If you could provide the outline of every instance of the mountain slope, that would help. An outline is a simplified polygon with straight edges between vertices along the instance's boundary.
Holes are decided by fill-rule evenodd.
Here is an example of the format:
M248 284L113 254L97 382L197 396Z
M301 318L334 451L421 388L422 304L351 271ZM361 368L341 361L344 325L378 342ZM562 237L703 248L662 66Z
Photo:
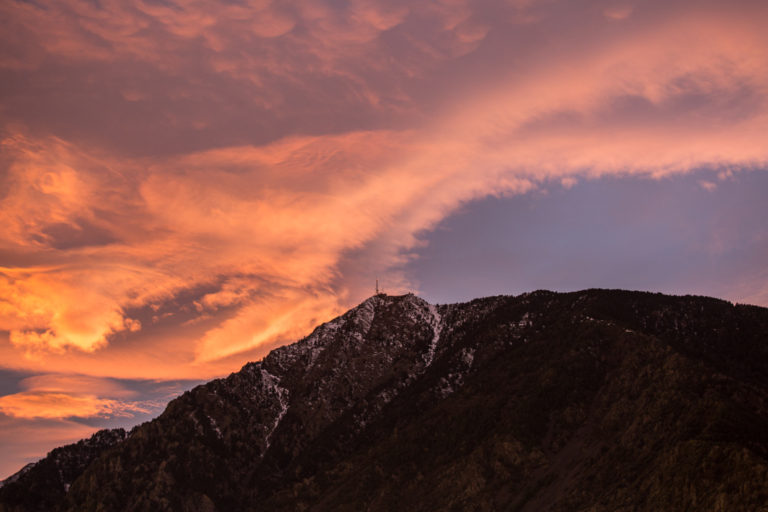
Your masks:
M0 510L47 511L54 509L63 501L73 481L77 479L93 461L107 449L120 443L126 438L127 434L124 429L100 430L87 439L52 450L45 458L35 463L28 464L18 472L0 483Z
M456 305L434 306L414 296L374 296L297 343L271 352L262 362L246 364L240 372L198 387L174 400L158 419L135 428L124 441L101 451L57 502L59 510L381 510L405 507L409 510L768 510L768 310L714 299L604 290L569 293L536 292L516 297L493 297ZM0 504L10 505L5 488L0 488Z

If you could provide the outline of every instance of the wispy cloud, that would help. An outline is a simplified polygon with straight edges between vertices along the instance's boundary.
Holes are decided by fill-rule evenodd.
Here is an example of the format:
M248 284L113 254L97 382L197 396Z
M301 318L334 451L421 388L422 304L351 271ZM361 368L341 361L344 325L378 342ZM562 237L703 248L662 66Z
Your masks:
M116 384L112 378L197 379L222 375L279 344L294 340L372 292L370 283L378 275L392 294L415 286L402 271L424 233L467 202L484 197L520 194L559 183L567 186L606 176L638 175L658 178L705 168L721 173L718 183L768 163L768 37L763 25L768 13L765 1L615 2L429 0L425 2L354 0L342 3L320 0L219 2L42 0L31 2L12 0L0 3L0 149L0 359L3 367L45 374L25 380L18 392L0 398L6 421L54 424L55 438L83 431L65 418L109 418L154 410L149 402ZM752 280L740 287L745 300L766 301L768 288Z
M23 391L0 397L0 413L14 418L29 419L100 418L117 417L132 417L138 414L146 414L158 409L162 404L149 401L129 400L137 394L112 380L79 375L45 374L26 378L19 383Z
M136 403L126 403L115 400L101 398L91 395L75 395L67 393L47 392L24 392L0 397L0 412L9 416L20 418L57 418L80 417L84 418L124 416L131 417L136 413L147 413L151 410Z

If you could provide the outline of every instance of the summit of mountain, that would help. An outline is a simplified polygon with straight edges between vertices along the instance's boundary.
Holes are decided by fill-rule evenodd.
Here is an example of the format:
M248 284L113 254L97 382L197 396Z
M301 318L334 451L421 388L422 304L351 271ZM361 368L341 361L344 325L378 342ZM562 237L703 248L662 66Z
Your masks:
M0 487L0 511L59 510L201 510L477 510L768 510L768 309L701 297L595 289L569 293L539 291L517 296L488 297L460 304L433 305L411 294L400 296L377 294L293 344L281 347L225 378L196 387L172 401L159 417L122 434L101 434L114 440L80 458L81 466L56 480L56 451ZM56 450L83 451L78 444Z

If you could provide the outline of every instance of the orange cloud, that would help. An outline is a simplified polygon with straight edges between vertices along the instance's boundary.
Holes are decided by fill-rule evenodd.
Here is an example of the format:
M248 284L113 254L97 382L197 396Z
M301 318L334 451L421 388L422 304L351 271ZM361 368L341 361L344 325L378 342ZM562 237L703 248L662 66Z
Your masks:
M61 374L44 374L25 378L20 381L19 386L27 392L40 393L65 393L79 395L88 395L97 394L102 397L115 398L130 398L135 396L136 392L125 388L112 380L83 375Z
M749 169L768 163L764 135L768 130L768 44L754 8L721 12L709 5L683 13L673 8L579 11L588 24L557 25L556 2L516 2L503 15L463 1L410 4L357 1L342 9L318 0L281 5L264 1L215 9L203 1L171 6L146 2L54 5L47 11L29 4L7 3L0 8L34 36L36 54L87 63L111 78L101 62L147 65L164 80L157 91L140 82L115 86L114 95L133 104L125 116L143 108L160 111L159 121L185 143L158 155L98 146L98 129L66 140L17 123L3 125L4 193L0 199L0 330L7 332L0 349L6 367L63 372L75 364L82 373L142 378L212 376L229 370L238 357L254 357L276 344L294 339L371 292L341 275L340 264L350 252L375 247L365 257L371 276L386 274L390 292L413 286L397 271L424 232L468 201L492 195L521 194L551 182L568 184L605 175L639 174L658 177L709 166ZM226 126L217 115L242 110L264 114L275 132L252 138L247 124L230 139L189 143L188 119L198 130ZM45 390L8 400L66 402L59 390ZM118 406L77 395L84 411ZM560 29L549 43L535 38L549 23ZM188 106L189 118L174 109L178 102ZM620 32L605 17L622 19ZM507 24L525 17L525 26Z
M144 414L156 411L160 404L154 402L129 400L137 395L135 391L128 389L111 379L100 378L84 375L62 374L44 374L25 378L18 383L23 391L0 397L0 413L16 418L34 419L38 418L57 419L74 417L83 418L132 417L136 414Z
M271 295L264 299L252 301L240 309L235 316L227 319L216 327L206 332L197 347L196 358L199 363L204 363L245 352L256 347L271 346L290 343L306 335L317 325L341 313L334 296L330 294L318 294L310 297L302 293L288 292L278 295Z
M22 392L0 397L0 412L7 415L18 418L57 418L80 417L84 418L95 417L122 416L132 417L136 413L149 413L150 409L135 403L127 403L110 399L100 398L93 395L76 395L58 392Z

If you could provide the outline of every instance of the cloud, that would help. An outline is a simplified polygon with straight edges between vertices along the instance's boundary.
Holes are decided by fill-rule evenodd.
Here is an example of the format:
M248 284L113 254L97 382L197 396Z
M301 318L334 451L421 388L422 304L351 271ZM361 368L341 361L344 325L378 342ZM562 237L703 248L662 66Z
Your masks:
M22 391L0 397L0 413L16 418L29 419L98 418L132 417L138 414L147 414L157 410L160 403L144 400L130 400L137 395L136 391L127 388L113 380L82 375L62 374L44 374L25 378L18 383Z
M61 374L44 374L29 377L22 379L19 384L20 388L27 392L42 393L65 393L81 395L90 395L97 391L99 396L111 398L130 398L135 396L136 392L126 388L113 380L83 375Z
M257 347L291 343L307 334L317 325L341 313L336 304L336 298L329 293L312 295L287 291L279 295L273 295L251 302L239 309L236 315L223 321L220 325L206 332L197 348L196 359L202 363L244 352Z
M263 142L296 133L297 122L305 134L349 129L365 118L390 118L393 111L403 113L414 107L407 91L400 86L454 57L475 49L485 34L480 24L468 20L471 12L464 3L422 2L418 3L358 0L342 4L320 0L298 0L294 2L248 2L223 4L206 0L190 2L87 2L69 0L62 2L6 2L0 8L2 18L15 20L0 38L10 57L0 67L10 73L29 72L37 77L31 88L13 80L7 82L7 94L19 100L5 106L5 118L48 132L58 127L103 146L129 148L133 154L162 153L230 143L234 139ZM37 84L52 82L65 85L52 96Z
M76 417L80 418L107 417L132 417L137 413L149 413L152 409L138 403L128 403L110 399L101 398L91 395L75 395L67 393L47 392L22 392L0 397L0 412L9 416L28 419L41 418L54 419Z
M100 398L90 395L73 395L68 393L50 392L22 392L0 397L0 412L16 418L57 418L82 417L133 416L134 412L146 413L150 410L135 404L127 404L116 400Z
M712 2L685 11L658 1L630 7L596 1L593 9L575 9L559 2L513 2L508 5L455 1L418 3L357 1L341 6L319 0L241 3L213 8L211 3L73 2L38 5L7 1L0 10L16 24L2 36L12 50L0 63L9 80L3 99L0 241L0 352L7 367L63 372L74 365L88 375L163 378L220 375L239 358L256 357L276 344L291 341L371 292L370 285L343 272L352 265L371 277L384 276L392 293L413 287L398 270L420 243L420 235L467 202L490 195L520 194L555 183L570 184L609 175L667 176L707 167L736 172L768 163L763 134L768 130L768 43L759 22L763 7L750 3L724 11ZM66 394L63 388L28 390L7 402L8 410L21 411L35 401L53 410L120 411L117 398ZM53 91L36 88L41 83L59 84Z

